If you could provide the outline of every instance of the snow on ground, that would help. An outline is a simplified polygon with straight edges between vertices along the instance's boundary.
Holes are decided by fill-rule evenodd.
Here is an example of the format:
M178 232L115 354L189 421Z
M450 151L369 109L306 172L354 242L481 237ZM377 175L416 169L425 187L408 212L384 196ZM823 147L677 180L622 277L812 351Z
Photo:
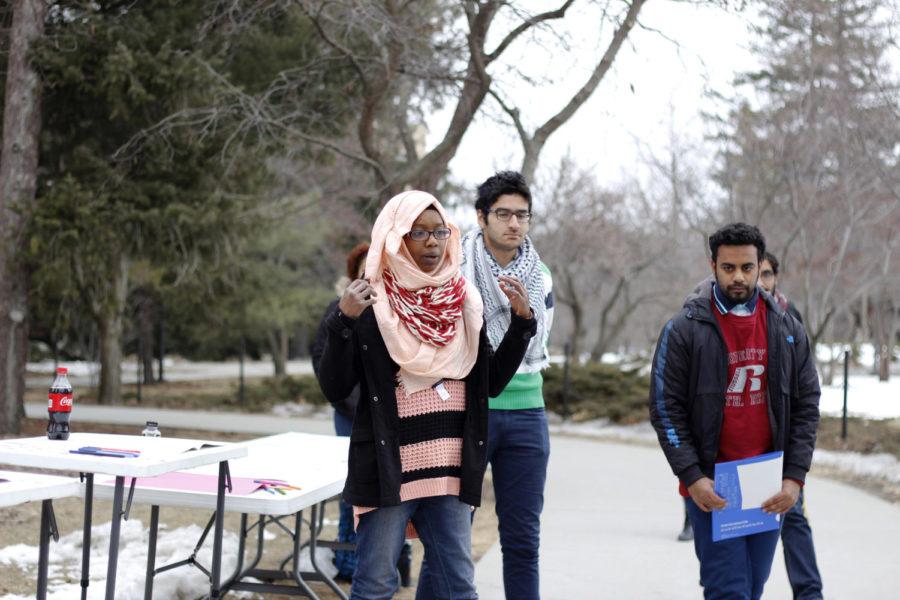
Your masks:
M873 419L881 419L900 418L900 376L892 376L888 382L880 382L877 376L871 375L850 375L848 379L848 414ZM834 416L841 416L843 406L843 378L836 378L833 386L822 386L822 395L820 401L820 409L823 414Z
M288 402L273 405L269 413L275 416L289 418L300 418L320 420L332 420L334 412L330 405L317 405L303 404L295 402Z
M164 362L164 376L167 381L187 381L217 379L239 379L240 366L237 361L219 362L206 361L201 362L167 359ZM63 361L58 364L69 369L69 378L73 385L96 385L99 380L99 363L84 361ZM27 383L29 387L47 387L51 384L54 371L54 361L29 362L27 366ZM244 361L244 372L246 377L270 377L275 374L272 360L264 361ZM287 361L286 370L289 375L301 375L314 374L309 359ZM122 362L122 377L124 383L133 383L137 377L137 365L133 360Z
M844 472L875 479L881 479L890 483L900 484L900 461L892 455L883 453L866 455L855 452L839 452L820 449L815 449L814 454L813 464L832 467Z
M122 600L139 600L143 599L147 556L148 530L140 520L131 519L122 523L116 582L116 597ZM80 581L82 550L82 531L77 531L61 537L57 543L51 543L49 570L48 600L69 600L80 597ZM194 567L180 567L157 575L154 580L154 597L177 600L198 598L209 591L208 578ZM161 523L157 548L157 567L187 558L202 533L202 528L196 524L168 531ZM89 600L98 600L104 597L110 530L110 522L92 527ZM0 548L0 564L13 564L27 572L30 579L36 580L38 548L24 544L17 544ZM223 538L222 580L229 578L236 564L236 554L228 549L237 549L238 535L225 531ZM332 554L329 549L319 549L318 564L333 577L337 573L331 562ZM198 554L198 561L209 569L211 557L212 537L210 535ZM30 600L34 594L21 595L5 594L0 600ZM308 551L304 550L301 560L301 570L311 570ZM250 599L260 597L246 592L230 592L229 597ZM274 535L267 531L265 539L273 539Z
M895 484L900 484L900 460L889 454L863 454L855 452L844 452L816 449L814 452L813 465L828 466L848 474L880 479ZM641 444L656 445L658 437L648 421L632 425L615 425L604 419L578 423L564 422L557 418L553 419L550 428L551 433L574 435L612 441L636 442Z

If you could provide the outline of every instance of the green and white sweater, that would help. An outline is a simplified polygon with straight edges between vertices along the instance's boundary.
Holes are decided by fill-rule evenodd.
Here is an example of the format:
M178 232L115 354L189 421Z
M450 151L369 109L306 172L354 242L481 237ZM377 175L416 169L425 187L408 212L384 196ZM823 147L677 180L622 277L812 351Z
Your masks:
M509 410L543 408L544 400L542 391L543 379L540 366L529 366L523 363L504 390L499 396L489 399L489 409ZM553 319L554 309L553 282L550 269L541 261L539 265L544 278L545 301L543 339L533 338L530 344L543 344L545 356L549 359L548 341Z

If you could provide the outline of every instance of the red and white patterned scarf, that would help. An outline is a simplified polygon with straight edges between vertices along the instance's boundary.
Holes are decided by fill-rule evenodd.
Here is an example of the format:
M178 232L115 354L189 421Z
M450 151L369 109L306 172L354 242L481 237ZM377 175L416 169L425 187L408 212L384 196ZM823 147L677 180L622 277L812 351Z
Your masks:
M384 269L385 290L391 306L400 319L414 336L421 341L440 348L452 340L456 333L466 296L466 283L462 276L458 275L440 286L426 287L414 291L403 288L398 283L395 276L389 269Z

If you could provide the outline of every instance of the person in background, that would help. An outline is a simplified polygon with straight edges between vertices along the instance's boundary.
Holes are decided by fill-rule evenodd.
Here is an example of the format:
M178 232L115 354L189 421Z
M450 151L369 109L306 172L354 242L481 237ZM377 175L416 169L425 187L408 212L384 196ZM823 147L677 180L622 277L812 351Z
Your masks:
M765 512L785 515L797 502L813 455L818 421L819 380L804 327L756 287L765 251L765 239L756 227L736 222L718 230L709 239L713 278L685 301L683 309L662 328L652 363L649 413L661 446L679 485L693 527L695 551L700 563L700 578L706 600L744 599L759 600L770 572L779 534L777 530L712 542L711 511L725 507L725 500L716 493L712 477L716 463L749 458L773 451L784 451L781 490L760 505Z
M823 596L822 579L818 568L811 529L806 516L804 489L801 489L798 501L784 516L781 532L781 537L787 574L795 600L821 600ZM760 271L759 286L773 297L780 307L802 324L802 318L796 307L778 288L780 262L771 252L766 252Z
M462 277L460 235L437 199L422 191L400 193L385 205L374 224L364 277L353 281L342 296L337 309L326 318L326 338L319 369L319 383L329 400L345 398L356 384L361 388L351 434L347 478L342 497L352 505L357 522L357 560L350 600L390 599L397 590L396 565L405 537L413 532L420 537L431 568L430 590L439 598L476 599L471 541L471 510L480 504L487 450L488 417L487 398L499 393L513 376L538 328L523 283L506 276L499 282L513 314L504 338L495 351L489 345L479 291Z
M356 245L349 253L346 259L346 275L342 275L334 285L338 297L329 304L325 311L310 351L313 369L318 379L319 373L319 366L327 335L326 326L327 317L337 309L340 298L352 281L362 277L369 245L366 241ZM339 436L349 437L359 397L359 388L357 384L348 396L333 402L335 434ZM341 499L339 503L340 516L339 521L338 542L356 544L352 507ZM356 566L356 555L354 550L335 550L334 564L338 571L336 579L346 581L352 581L352 576ZM406 541L397 564L402 587L410 587L411 581L412 547Z
M532 220L532 196L524 177L517 171L501 171L486 179L478 188L474 206L480 228L467 234L463 241L463 274L478 288L484 303L484 315L491 347L497 348L510 321L511 306L502 292L503 277L515 277L524 283L537 320L537 331L514 377L502 391L488 400L490 410L488 454L491 470L503 562L503 579L506 598L520 600L538 600L540 596L539 566L540 522L550 450L549 430L544 406L542 370L549 366L548 341L554 313L553 278L528 235Z

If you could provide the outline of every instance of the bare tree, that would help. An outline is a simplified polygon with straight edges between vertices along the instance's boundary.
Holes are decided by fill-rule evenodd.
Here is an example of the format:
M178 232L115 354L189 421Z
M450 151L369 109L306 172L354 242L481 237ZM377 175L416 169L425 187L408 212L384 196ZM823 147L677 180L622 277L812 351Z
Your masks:
M586 338L592 334L594 340L587 347L590 359L598 361L625 339L635 340L643 336L636 332L634 316L656 303L666 314L677 308L704 272L704 260L690 244L689 231L671 218L672 195L668 193L658 196L634 185L613 191L601 187L587 169L579 169L567 156L554 170L555 176L548 190L541 190L540 196L551 207L536 223L534 235L553 274L555 295L559 305L569 309L573 323L569 343L576 356L584 352ZM672 281L687 281L683 288L672 287Z
M40 108L41 86L39 77L29 59L31 50L42 35L48 6L43 0L13 0L12 7L13 14L5 89L2 147L0 151L0 432L18 432L23 414L24 379L27 356L28 324L28 273L24 258L25 231L35 196L41 114Z
M619 51L638 20L638 15L648 0L633 0L625 3L624 15L618 18L610 17L605 10L602 19L611 18L616 21L614 34L596 64L588 79L575 93L560 110L529 134L521 116L521 109L504 100L499 92L491 91L492 95L512 121L520 138L524 152L521 170L527 181L533 181L541 153L550 137L572 118L593 94L610 69Z
M835 318L883 283L883 261L891 262L895 244L879 224L895 221L899 207L895 173L900 164L894 150L900 142L895 82L891 81L884 56L888 44L875 1L867 0L780 0L765 6L766 26L762 28L758 51L764 59L764 68L743 78L755 87L758 108L741 99L732 111L732 129L728 135L719 180L730 196L726 214L733 218L748 218L760 226L791 275L789 284L801 309L813 344L826 338Z
M541 12L530 12L507 0L462 1L338 0L223 0L208 28L232 28L238 32L254 19L280 11L301 10L322 43L321 54L280 74L262 94L251 94L230 84L223 78L219 105L182 111L159 125L155 131L164 133L173 126L188 125L204 131L223 126L234 128L233 141L270 139L323 149L352 160L371 174L370 199L382 199L408 187L436 191L464 136L489 95L493 95L513 119L522 136L527 158L522 170L533 177L540 153L549 137L566 123L589 98L610 68L647 0L633 0L620 4L626 9L618 15L607 6L602 17L615 23L615 32L606 50L601 53L590 77L561 109L531 135L526 135L517 109L504 101L494 78L509 50L533 34L555 35L550 25L566 20L576 0L563 0ZM288 92L299 88L310 89L323 67L347 69L351 77L343 99L328 109L345 110L338 116L301 109L298 96ZM449 108L450 118L438 141L429 148L424 145L425 117L436 108ZM349 115L352 125L338 133L328 132L323 120ZM530 75L517 71L516 78L525 79Z

